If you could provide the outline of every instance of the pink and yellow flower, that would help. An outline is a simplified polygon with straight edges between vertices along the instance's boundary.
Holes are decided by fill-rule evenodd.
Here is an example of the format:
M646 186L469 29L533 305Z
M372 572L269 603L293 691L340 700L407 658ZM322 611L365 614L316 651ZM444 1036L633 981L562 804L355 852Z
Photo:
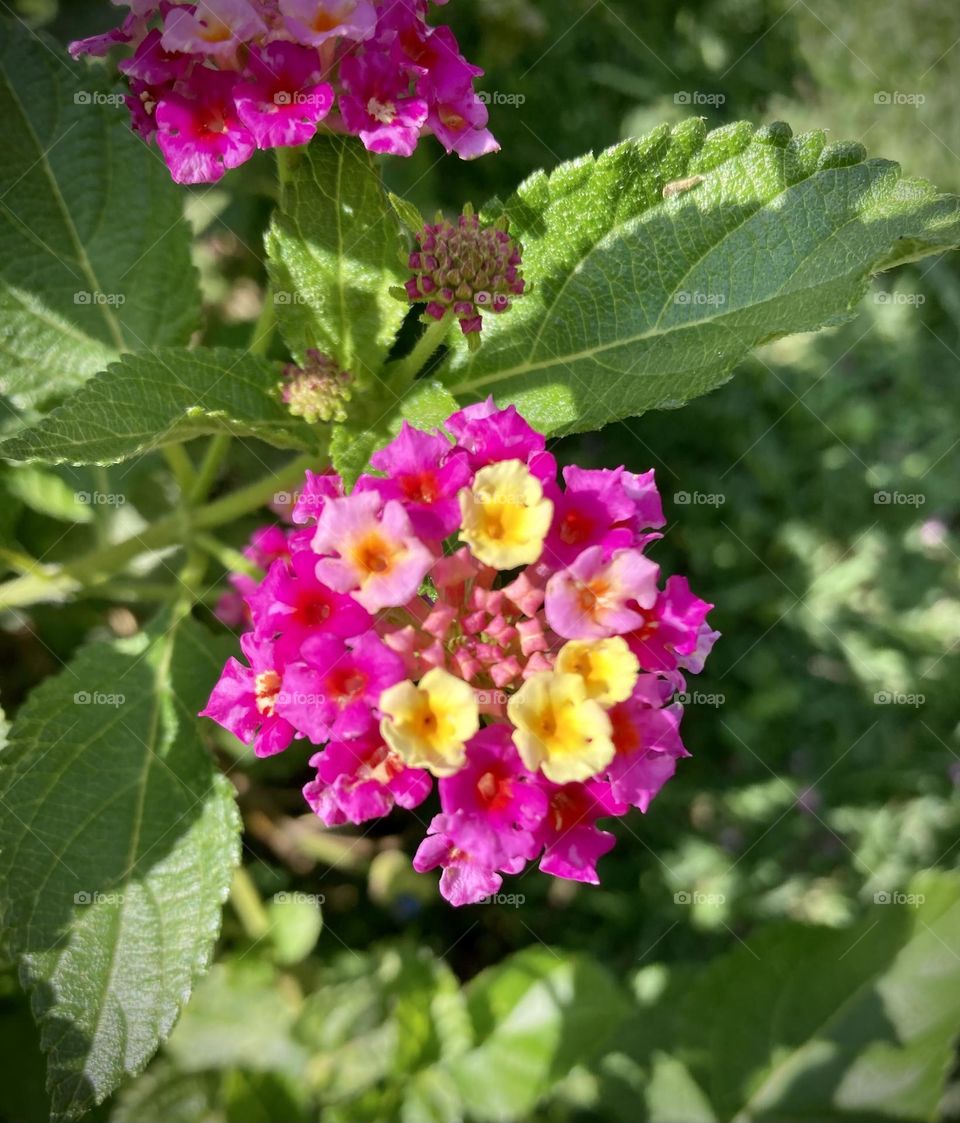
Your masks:
M440 807L413 859L416 870L441 869L440 892L455 905L479 901L536 860L547 875L596 884L598 860L614 845L614 835L597 822L648 807L687 753L679 735L685 672L698 672L717 635L705 622L710 605L694 596L684 578L670 577L661 590L659 568L646 554L664 520L652 474L566 468L561 483L544 439L511 407L500 411L491 400L456 411L442 430L426 433L405 425L348 495L334 474L308 475L302 491L279 506L296 525L259 532L247 555L270 568L259 584L247 576L241 585L251 628L241 642L248 666L231 659L204 712L265 756L302 739L322 748L309 758L317 775L303 790L309 805L326 824L356 823L424 803L438 780Z
M380 696L379 707L384 715L380 727L383 738L398 755L411 767L425 768L437 777L451 775L462 769L466 752L466 742L479 730L479 710L474 691L467 683L439 667L433 667L416 685L409 681L401 682L387 690Z
M129 79L131 125L146 141L156 137L174 180L181 183L212 182L251 157L255 149L305 144L319 128L356 135L369 150L410 157L423 137L433 134L446 150L468 160L499 149L487 126L487 109L474 89L474 80L484 72L466 61L450 28L428 25L429 4L402 0L163 0L137 0L118 28L69 44L73 57L106 55L113 47L124 46L133 54L119 68Z
M377 493L367 492L328 501L319 519L312 545L313 551L321 557L316 566L316 576L338 592L350 593L361 606L371 612L387 607L404 603L414 596L435 560L435 556L414 533L409 515L400 502L391 500L383 504Z

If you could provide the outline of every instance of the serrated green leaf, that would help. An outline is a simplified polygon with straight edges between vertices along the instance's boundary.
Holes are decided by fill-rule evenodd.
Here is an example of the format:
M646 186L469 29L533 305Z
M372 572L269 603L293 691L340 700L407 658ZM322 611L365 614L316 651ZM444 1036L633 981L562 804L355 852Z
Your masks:
M0 25L0 115L5 127L0 172L0 354L3 360L2 390L20 405L37 403L78 386L122 352L186 343L199 318L199 293L190 256L190 234L183 217L183 197L157 155L130 132L122 106L104 102L103 78L70 62L57 44L29 31L21 21L5 20Z
M347 487L352 487L359 475L367 469L371 455L380 447L389 442L390 434L388 427L374 426L367 428L348 423L335 425L330 448L331 461L335 469L343 478Z
M152 354L126 356L92 379L38 424L0 444L0 455L15 460L41 460L57 463L110 465L154 449L206 434L223 432L242 437L256 437L283 449L311 450L318 447L322 430L292 417L273 392L278 380L275 364L248 353L226 349L165 349Z
M861 145L825 145L822 133L792 138L785 124L756 129L742 122L707 133L699 118L559 167L550 175L534 174L505 205L491 203L485 218L508 214L512 232L525 244L524 269L532 288L505 316L487 318L482 348L472 353L459 342L439 374L458 398L475 399L491 394L514 403L537 427L555 433L585 430L654 408L677 405L722 384L752 347L785 334L807 331L848 318L876 270L960 243L960 198L940 195L925 182L903 178L897 164L865 159Z
M552 1083L566 1075L575 1064L585 1064L595 1057L630 1009L611 976L595 961L571 955L560 956L545 947L530 947L478 975L468 986L468 999L480 1044L447 1065L473 1118L482 1121L509 1121L526 1117Z
M17 959L48 1058L48 1083L54 1120L72 1120L113 1091L126 1076L140 1072L168 1033L211 953L239 849L239 823L231 786L218 772L200 740L196 716L223 661L223 647L191 620L165 621L129 640L85 646L61 674L44 682L29 698L11 730L11 741L0 762L0 903L7 949Z
M402 282L399 254L402 244L397 216L385 193L373 158L350 138L323 137L315 139L297 163L283 189L282 202L266 238L268 265L281 333L294 355L302 362L306 350L313 347L328 354L353 373L360 385L369 384L382 365L408 308L389 291Z
M774 925L729 955L717 959L693 985L675 1023L673 1047L708 1094L718 1118L743 1123L770 1123L797 1120L879 1120L926 1121L933 1118L951 1065L960 1017L960 883L956 874L920 874L898 904L891 891L870 909L870 914L858 925L846 931L797 925ZM649 1116L654 1123L673 1123L667 1103Z
M458 403L442 383L434 379L424 379L413 384L401 403L400 410L404 419L414 426L423 429L431 429L442 426L448 417L459 409Z

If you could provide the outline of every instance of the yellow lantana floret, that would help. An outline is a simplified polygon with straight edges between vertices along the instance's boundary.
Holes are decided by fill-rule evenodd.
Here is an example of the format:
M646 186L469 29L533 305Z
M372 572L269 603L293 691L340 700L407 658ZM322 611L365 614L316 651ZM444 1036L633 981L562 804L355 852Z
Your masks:
M501 570L532 564L539 559L553 517L553 503L544 497L542 485L522 461L514 459L488 465L477 472L471 487L462 489L458 496L462 517L461 538L467 543L473 556L486 565Z
M607 708L628 699L632 693L639 675L639 662L623 638L616 636L598 640L571 641L563 646L557 655L556 668L560 672L580 675L584 682L588 697Z
M515 727L513 739L524 765L531 771L541 770L548 779L559 784L585 780L604 769L615 756L610 718L599 703L589 698L584 680L579 674L548 671L533 674L509 701L507 709L509 718Z
M479 711L475 692L467 683L441 668L432 668L416 685L409 680L395 685L383 692L378 705L382 713L381 734L389 746L411 767L425 768L438 777L448 776L458 772L465 762L465 743L479 730Z

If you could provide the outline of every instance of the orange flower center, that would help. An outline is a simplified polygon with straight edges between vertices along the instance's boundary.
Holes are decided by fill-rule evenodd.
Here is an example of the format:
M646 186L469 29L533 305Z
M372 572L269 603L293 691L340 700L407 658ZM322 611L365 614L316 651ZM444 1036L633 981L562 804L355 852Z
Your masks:
M353 552L356 565L367 576L379 576L389 572L393 565L393 556L394 552L388 543L377 533L371 533L362 539L355 547Z
M274 670L268 670L257 675L254 684L254 691L258 712L265 717L270 717L274 715L275 706L281 683L281 676Z

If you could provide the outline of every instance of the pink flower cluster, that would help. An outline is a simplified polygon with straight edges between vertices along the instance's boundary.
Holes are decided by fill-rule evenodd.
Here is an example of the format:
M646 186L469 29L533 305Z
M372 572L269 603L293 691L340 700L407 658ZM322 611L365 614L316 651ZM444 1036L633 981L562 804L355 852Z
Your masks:
M310 473L290 512L293 527L258 531L247 555L265 568L265 579L235 578L236 598L223 609L250 626L240 641L245 662L230 659L203 712L266 757L302 739L317 747L304 798L325 824L360 823L400 807L414 810L430 797L436 778L440 805L413 860L418 872L441 868L440 892L456 906L497 893L504 874L518 874L533 860L549 875L597 884L597 862L615 843L597 821L647 807L687 753L679 735L686 672L698 673L718 634L706 624L710 605L692 594L685 577L662 577L647 552L665 521L653 473L565 467L560 485L555 457L513 406L500 411L491 400L454 413L440 430L425 433L406 424L348 496L338 475Z
M148 142L154 135L175 181L182 183L213 182L251 157L256 149L307 144L319 127L358 136L370 151L410 157L422 135L433 133L447 150L469 160L499 149L487 127L488 111L472 86L482 70L466 61L449 26L430 27L426 20L430 0L196 0L133 0L120 26L104 34L70 44L71 55L103 55L120 43L133 48L132 56L119 64L132 90L127 100L135 130Z

